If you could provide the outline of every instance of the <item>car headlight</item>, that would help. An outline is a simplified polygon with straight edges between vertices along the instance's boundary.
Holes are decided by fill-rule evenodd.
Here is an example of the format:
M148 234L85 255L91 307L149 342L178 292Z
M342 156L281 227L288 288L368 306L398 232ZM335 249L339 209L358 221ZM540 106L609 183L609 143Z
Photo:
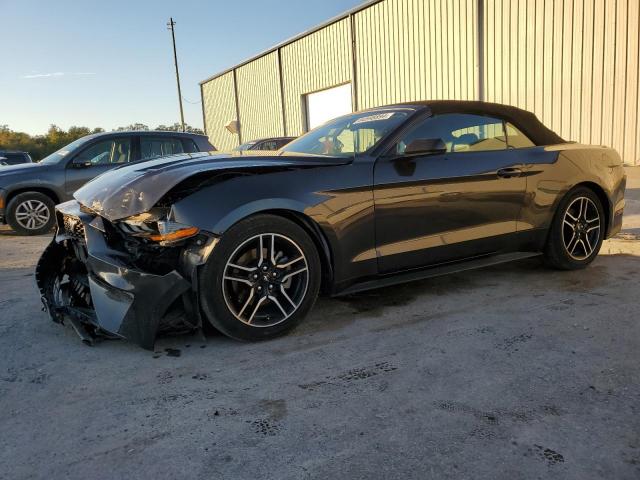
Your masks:
M179 223L168 219L171 215L164 209L157 208L147 212L124 219L120 223L121 230L126 234L153 242L163 246L167 246L194 236L198 234L200 230L196 227Z
M148 238L153 241L162 243L166 242L170 243L192 237L198 234L199 230L197 227L190 226L170 221L157 221L158 234L150 235Z

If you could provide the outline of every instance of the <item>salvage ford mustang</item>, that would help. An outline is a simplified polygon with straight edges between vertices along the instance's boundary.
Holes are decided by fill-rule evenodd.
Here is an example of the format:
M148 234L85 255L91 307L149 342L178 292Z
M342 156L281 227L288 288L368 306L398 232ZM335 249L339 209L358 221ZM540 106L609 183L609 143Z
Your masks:
M480 102L434 101L392 105L347 115L328 122L273 153L195 154L153 160L121 167L100 176L76 192L75 199L56 207L57 233L37 265L36 277L45 308L55 322L68 321L87 344L100 337L125 338L151 350L159 332L199 329L206 320L227 336L243 340L268 339L291 330L309 313L319 293L337 295L540 255L554 268L575 269L586 267L597 255L603 240L621 230L626 178L619 154L610 148L566 142L528 112L513 107Z

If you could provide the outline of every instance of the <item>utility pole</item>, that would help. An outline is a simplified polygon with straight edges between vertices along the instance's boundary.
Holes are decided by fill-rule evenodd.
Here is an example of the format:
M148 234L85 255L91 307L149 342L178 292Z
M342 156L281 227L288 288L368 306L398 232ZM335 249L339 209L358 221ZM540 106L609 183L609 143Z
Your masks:
M168 29L171 31L172 37L173 47L174 61L178 92L180 113L182 131L185 132L185 126L183 108L181 90L179 72L177 58L176 48L174 27L176 23L171 17L169 22L167 24Z

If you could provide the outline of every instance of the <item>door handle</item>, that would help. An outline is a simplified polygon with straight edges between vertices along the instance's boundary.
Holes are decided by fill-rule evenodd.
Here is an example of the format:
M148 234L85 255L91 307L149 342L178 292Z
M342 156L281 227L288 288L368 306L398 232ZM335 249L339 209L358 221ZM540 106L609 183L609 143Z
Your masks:
M520 168L514 167L506 167L508 168L503 168L498 170L497 172L497 176L501 178L507 178L518 177L522 174L522 170Z

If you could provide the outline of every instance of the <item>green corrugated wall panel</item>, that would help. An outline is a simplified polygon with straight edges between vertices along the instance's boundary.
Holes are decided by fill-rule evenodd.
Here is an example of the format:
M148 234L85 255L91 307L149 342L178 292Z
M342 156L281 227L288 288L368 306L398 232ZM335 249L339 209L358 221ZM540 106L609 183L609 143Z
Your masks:
M635 0L484 0L485 10L485 70L486 100L514 105L532 111L548 126L566 139L588 144L602 144L615 148L627 164L640 164L640 26L640 2Z
M266 137L283 135L282 116L282 104L280 94L279 74L277 52L273 52L235 70L238 87L239 114L240 118L242 138L243 142Z
M303 95L312 92L336 86L351 81L351 56L349 19L344 19L283 47L281 53L284 81L284 87L285 111L288 135L298 135L304 132L303 103Z
M237 135L232 134L225 129L225 126L229 121L236 120L236 112L235 97L233 81L233 72L229 72L202 85L203 106L205 117L205 124L206 132L212 144L219 150L228 150L238 145L238 140Z
M477 99L477 72L475 67L477 50L476 11L476 2L468 0L385 0L355 14L355 33L357 49L357 69L358 105L361 109L398 102L434 99Z

